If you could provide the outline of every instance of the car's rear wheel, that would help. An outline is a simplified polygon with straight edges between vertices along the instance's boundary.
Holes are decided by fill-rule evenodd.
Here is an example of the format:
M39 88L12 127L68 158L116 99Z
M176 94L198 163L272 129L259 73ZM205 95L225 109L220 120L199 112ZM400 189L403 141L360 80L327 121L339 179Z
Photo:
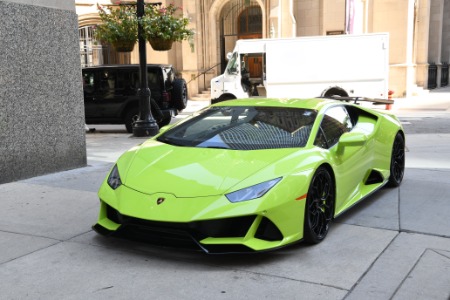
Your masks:
M335 186L334 181L330 173L324 166L318 168L312 179L308 192L306 200L305 216L304 221L304 238L307 243L316 244L322 241L326 236L328 232L330 223L332 219L333 215L335 199Z
M388 182L388 186L394 187L398 187L401 183L404 175L405 161L405 142L402 134L399 132L396 136L393 144L393 148L391 157L390 170L390 174Z
M177 110L181 110L185 109L187 105L188 97L187 85L184 79L178 79L180 78L173 80L173 86L172 97L174 105L174 106Z

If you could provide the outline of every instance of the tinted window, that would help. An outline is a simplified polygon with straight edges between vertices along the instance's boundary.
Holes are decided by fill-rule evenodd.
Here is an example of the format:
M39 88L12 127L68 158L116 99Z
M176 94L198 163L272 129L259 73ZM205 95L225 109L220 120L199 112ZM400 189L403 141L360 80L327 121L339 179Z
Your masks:
M105 70L101 72L100 85L100 90L104 91L116 89L116 71L114 70Z
M324 116L318 133L315 140L315 145L324 148L329 148L336 144L339 140L340 136L346 132L350 132L353 127L353 123L346 109L342 106L338 106L329 109Z
M192 118L167 131L157 139L162 142L176 145L209 148L224 148L240 150L250 150L284 148L304 147L307 142L317 113L313 110L289 108L259 107L211 107Z
M82 77L83 75L83 89L85 94L91 94L94 92L95 86L95 72L93 71L84 71Z

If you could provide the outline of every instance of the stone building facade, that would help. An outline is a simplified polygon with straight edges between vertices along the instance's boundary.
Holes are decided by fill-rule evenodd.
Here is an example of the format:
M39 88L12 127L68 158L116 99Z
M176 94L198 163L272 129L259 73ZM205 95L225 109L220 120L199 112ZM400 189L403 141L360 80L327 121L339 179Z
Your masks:
M30 0L0 0L0 146L0 184L38 175L74 168L86 165L86 146L85 141L83 96L77 31L78 23L74 1Z
M162 4L173 3L183 8L183 13L192 19L191 27L196 31L195 50L192 52L187 42L179 43L171 50L165 53L147 50L147 62L172 63L189 83L190 96L208 88L210 79L220 73L224 67L226 53L233 49L235 41L240 38L278 38L336 34L352 34L382 32L390 32L390 89L395 92L394 97L409 96L428 88L429 63L435 63L437 68L437 87L441 84L440 78L443 67L450 59L450 18L446 17L450 15L450 0L194 0L161 0ZM84 54L82 64L138 62L137 50L130 54L115 53L112 49L93 43L89 35L90 28L100 21L96 13L96 2L109 7L118 1L112 0L76 0L77 12L79 16L80 40L80 48Z

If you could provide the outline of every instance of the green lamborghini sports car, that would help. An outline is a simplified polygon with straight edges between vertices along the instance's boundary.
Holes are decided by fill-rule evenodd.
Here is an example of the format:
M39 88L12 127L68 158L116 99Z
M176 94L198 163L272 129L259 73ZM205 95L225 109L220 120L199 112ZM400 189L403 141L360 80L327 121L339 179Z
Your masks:
M405 136L400 122L395 116L348 102L326 99L244 99L221 102L206 108L170 127L164 127L158 135L131 149L121 156L104 181L98 193L101 202L98 221L93 227L98 233L140 239L154 243L196 248L211 253L249 252L271 250L303 240L309 243L319 243L326 237L331 221L359 201L386 185L396 187L402 182L405 164Z

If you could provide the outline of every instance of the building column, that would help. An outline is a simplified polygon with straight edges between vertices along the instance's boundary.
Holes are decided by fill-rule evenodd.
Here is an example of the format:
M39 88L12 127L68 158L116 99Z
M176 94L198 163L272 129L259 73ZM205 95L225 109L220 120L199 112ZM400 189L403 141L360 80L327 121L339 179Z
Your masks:
M281 25L280 32L281 30L281 35L280 37L286 38L295 37L296 35L296 21L294 16L293 7L293 0L280 0L280 11L279 20L281 20Z
M416 14L415 31L415 42L414 40L416 70L415 74L416 78L416 84L420 87L427 88L428 74L428 68L429 62L428 58L429 52L429 43L430 21L430 0L417 0Z

